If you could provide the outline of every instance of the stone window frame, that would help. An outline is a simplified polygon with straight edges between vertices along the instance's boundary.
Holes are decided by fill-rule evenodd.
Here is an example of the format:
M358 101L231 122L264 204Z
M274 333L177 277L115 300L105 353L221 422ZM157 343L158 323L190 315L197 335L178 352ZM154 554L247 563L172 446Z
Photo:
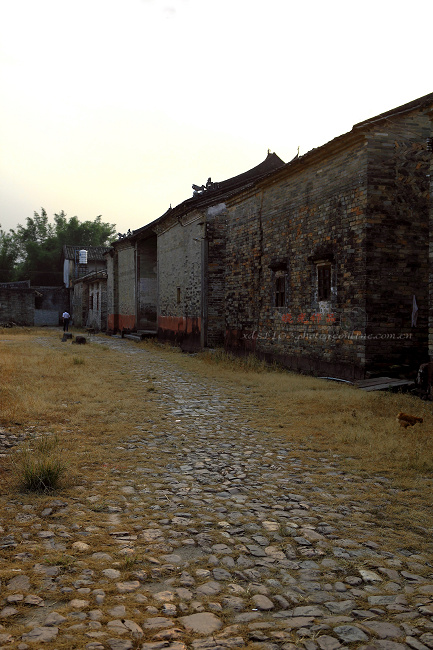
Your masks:
M331 303L335 297L336 287L336 270L334 253L328 250L318 249L315 254L309 256L308 259L312 264L312 276L311 276L313 300L319 305L321 303ZM329 273L326 280L328 289L324 295L323 293L323 279L320 278L319 269L323 269L328 267Z
M330 302L332 298L332 263L329 261L319 261L315 262L316 268L317 296L318 302Z
M288 281L287 262L283 261L274 261L269 266L272 272L272 304L275 309L286 309L288 302Z
M274 306L277 308L281 308L286 306L287 285L286 280L286 272L282 271L276 271L274 275Z

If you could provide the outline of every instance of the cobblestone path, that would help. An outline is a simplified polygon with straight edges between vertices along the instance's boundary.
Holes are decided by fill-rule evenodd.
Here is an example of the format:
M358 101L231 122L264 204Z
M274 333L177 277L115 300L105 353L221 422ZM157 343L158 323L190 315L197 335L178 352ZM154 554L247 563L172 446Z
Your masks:
M145 422L125 439L118 452L128 457L127 470L108 468L105 482L96 482L91 493L81 491L74 500L54 499L42 512L37 507L11 502L5 507L16 510L14 526L0 530L0 548L11 552L17 576L1 583L0 648L66 647L93 650L187 650L212 650L234 648L330 650L345 647L393 650L433 648L433 569L428 557L411 548L388 549L387 534L398 539L399 531L384 528L381 542L368 498L370 484L382 485L384 498L398 498L388 479L359 477L340 470L337 458L295 453L287 438L266 436L248 426L245 406L221 386L183 370L126 340L94 338L92 344L101 342L125 353L125 367L141 382L150 372L166 419ZM62 567L49 559L69 550L81 551L72 586L66 586ZM45 546L46 563L32 563L32 547ZM113 550L102 553L93 543L94 534ZM110 487L112 498L102 502L98 489ZM31 584L43 575L43 586L36 594ZM143 561L136 567L131 559L138 551ZM144 521L141 513L144 508L153 514ZM157 473L149 459L159 458ZM77 523L85 512L87 525ZM86 641L76 644L77 635Z

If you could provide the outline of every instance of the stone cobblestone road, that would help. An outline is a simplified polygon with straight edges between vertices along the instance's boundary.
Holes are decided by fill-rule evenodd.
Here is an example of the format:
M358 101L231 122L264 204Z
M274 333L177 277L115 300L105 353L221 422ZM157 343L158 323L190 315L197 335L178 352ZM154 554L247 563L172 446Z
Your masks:
M54 499L44 510L10 501L6 508L17 510L13 526L0 529L0 548L11 552L15 563L23 563L15 578L2 582L0 597L0 648L68 647L90 650L167 650L249 648L266 650L372 648L380 650L433 649L433 570L429 556L411 548L388 549L386 528L378 537L377 518L368 499L369 485L381 486L385 498L397 498L390 481L382 477L363 477L340 470L337 457L311 454L300 458L286 438L266 436L248 426L244 404L218 384L192 374L126 340L93 337L92 344L101 343L125 353L125 366L138 382L151 372L165 420L147 421L124 440L119 451L130 458L129 470L107 469L107 480L96 482L91 493L82 491L76 500ZM50 558L70 549L82 552L73 586L65 586L64 573ZM119 565L119 550L126 559L139 550L144 561L139 567ZM45 546L47 562L32 563L32 544ZM91 543L94 533L111 545L113 553L102 552ZM36 594L32 586L36 576L43 577L43 587ZM92 525L76 523L84 512ZM30 550L15 554L25 540ZM153 513L144 520L140 514L145 508ZM114 591L116 604L105 605ZM76 646L77 634L87 641ZM23 626L19 634L15 633L17 622ZM106 499L108 485L113 499ZM158 458L158 473L153 459Z

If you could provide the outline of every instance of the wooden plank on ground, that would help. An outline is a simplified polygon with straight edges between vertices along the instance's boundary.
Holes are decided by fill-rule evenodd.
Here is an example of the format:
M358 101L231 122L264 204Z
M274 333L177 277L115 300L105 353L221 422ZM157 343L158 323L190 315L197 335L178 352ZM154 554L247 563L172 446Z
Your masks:
M383 390L387 390L391 388L397 388L405 386L408 387L414 384L414 382L410 380L385 377L378 377L376 378L356 381L354 385L362 390L368 391Z

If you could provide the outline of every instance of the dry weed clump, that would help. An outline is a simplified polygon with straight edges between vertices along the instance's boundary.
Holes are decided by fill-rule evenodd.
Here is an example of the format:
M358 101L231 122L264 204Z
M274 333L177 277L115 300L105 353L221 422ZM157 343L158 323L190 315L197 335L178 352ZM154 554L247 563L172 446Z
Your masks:
M41 438L29 441L21 448L19 453L14 456L13 462L14 472L20 488L26 491L33 492L51 492L59 489L62 485L62 481L67 471L67 461L64 451L60 446L58 435L46 435Z

